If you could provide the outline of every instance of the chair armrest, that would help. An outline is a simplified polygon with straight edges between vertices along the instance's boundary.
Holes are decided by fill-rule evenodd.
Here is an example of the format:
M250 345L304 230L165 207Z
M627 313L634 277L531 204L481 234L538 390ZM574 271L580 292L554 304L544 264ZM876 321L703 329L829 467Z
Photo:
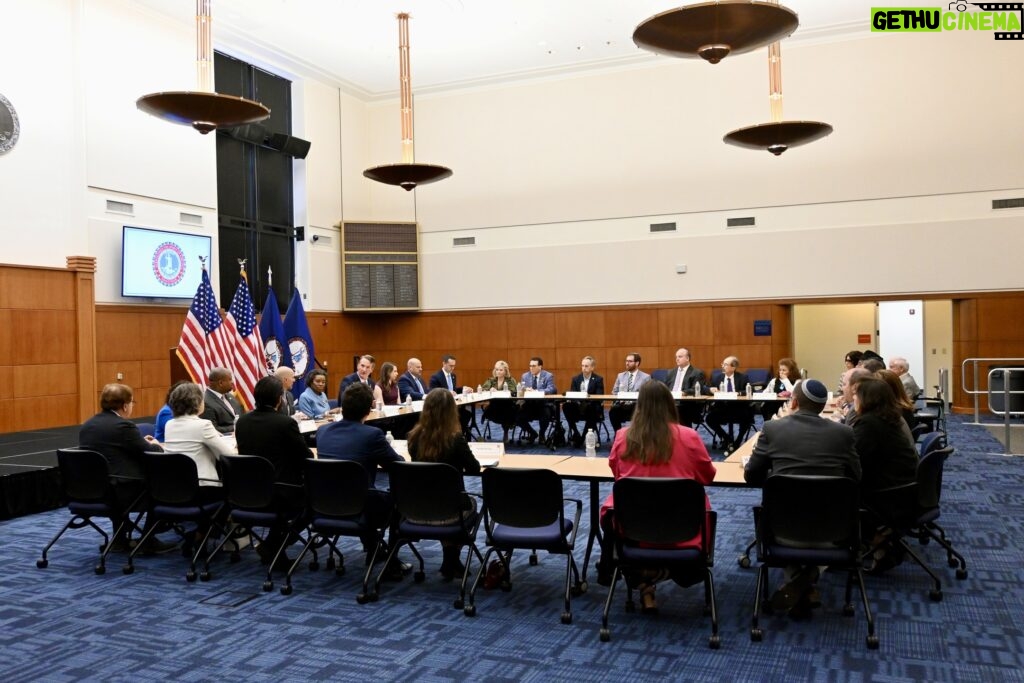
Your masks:
M215 479L199 477L198 480L200 482L214 482L222 485L222 481L218 479Z
M144 482L146 481L144 477L129 476L125 475L114 474L110 474L109 479L114 482L121 481L131 481Z
M717 512L713 510L706 511L707 525L707 546L705 550L707 557L707 565L710 567L714 565L715 544L717 528Z
M581 499L573 498L563 498L563 515L564 513L564 505L571 502L575 504L575 511L573 523L573 528L567 543L570 548L574 546L576 537L580 526L583 504Z

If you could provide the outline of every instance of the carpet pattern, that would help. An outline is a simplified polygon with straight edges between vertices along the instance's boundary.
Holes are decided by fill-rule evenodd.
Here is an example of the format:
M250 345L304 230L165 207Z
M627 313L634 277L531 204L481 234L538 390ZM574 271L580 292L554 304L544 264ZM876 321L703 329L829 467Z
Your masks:
M702 589L660 586L658 616L624 612L625 589L620 583L611 617L612 642L597 641L605 592L590 570L590 591L573 600L574 624L559 624L564 558L541 554L539 566L528 566L526 552L513 557L512 592L479 591L475 619L451 607L458 586L440 581L440 546L429 542L419 545L427 561L427 582L384 583L379 603L356 605L363 556L357 541L342 541L350 569L345 575L299 569L291 596L262 592L263 570L251 548L236 565L218 558L210 582L185 583L185 561L177 554L138 558L133 576L121 575L122 555L112 556L105 576L93 574L98 538L91 530L70 531L51 551L49 569L34 567L42 547L68 517L61 509L0 523L0 559L7 571L0 577L0 678L5 681L149 680L526 681L1024 681L1024 629L1016 620L1024 606L1024 460L1002 456L1002 446L983 429L951 416L949 438L958 451L947 463L941 522L968 562L969 578L957 582L937 544L916 546L943 579L944 601L930 602L927 577L908 561L885 576L866 578L882 648L867 651L862 608L851 618L841 616L843 577L826 573L821 582L824 605L810 621L792 621L784 616L763 616L764 642L751 643L748 633L756 570L739 568L736 559L753 535L750 507L760 498L756 490L709 488L712 504L719 514L715 576L722 648L715 652L706 647L711 623L702 614ZM566 482L566 495L587 499L586 484ZM582 533L575 556L582 561L586 535ZM469 489L479 488L478 479L466 478Z

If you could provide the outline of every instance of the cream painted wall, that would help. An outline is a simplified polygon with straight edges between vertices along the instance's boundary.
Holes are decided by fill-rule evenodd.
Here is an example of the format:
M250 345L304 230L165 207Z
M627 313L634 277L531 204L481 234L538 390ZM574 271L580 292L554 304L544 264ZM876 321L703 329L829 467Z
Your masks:
M872 303L851 304L818 304L798 305L793 307L793 334L795 359L802 369L806 369L809 376L821 380L832 390L837 390L840 376L845 369L844 355L851 350L875 349L877 340L875 333L876 306ZM858 343L858 334L871 334L871 344Z
M911 372L927 396L935 396L935 387L939 381L939 368L946 368L950 370L950 384L947 390L952 390L952 384L959 375L959 368L953 368L953 308L951 300L930 300L924 302L924 319L925 365L923 371L919 368L911 368Z

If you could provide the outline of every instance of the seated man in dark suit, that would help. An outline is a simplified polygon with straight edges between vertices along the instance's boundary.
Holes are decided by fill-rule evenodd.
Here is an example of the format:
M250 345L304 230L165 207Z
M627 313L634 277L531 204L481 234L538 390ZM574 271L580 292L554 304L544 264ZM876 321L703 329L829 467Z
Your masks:
M410 358L407 362L407 371L400 376L398 382L399 389L401 397L409 397L412 401L418 401L423 400L425 395L428 391L427 386L422 376L422 362L417 358Z
M121 509L112 521L115 528L133 511L127 508L146 490L144 459L145 452L160 452L164 450L152 436L143 437L135 423L130 420L134 404L132 389L125 384L106 384L101 393L101 412L88 419L80 428L79 443L81 448L97 451L107 458L110 473L115 479L115 489L117 502ZM169 551L177 544L167 544L152 536L143 550L148 553ZM112 551L121 553L130 549L125 531L120 535L112 539Z
M342 420L325 425L317 431L318 458L352 460L361 463L368 473L370 486L374 485L378 467L387 468L391 463L404 460L387 441L384 433L378 428L364 423L373 405L373 392L367 387L359 382L348 387L342 397ZM383 529L392 521L393 501L390 493L373 489L366 502L366 516L371 526ZM400 562L387 568L385 575L390 580L401 580L403 571ZM374 539L370 537L362 539L369 559Z
M533 419L539 421L541 439L545 437L548 425L552 419L557 419L557 405L537 399L525 399L519 402L519 411L517 417L517 424L526 436L520 438L527 443L531 444L538 439L538 432L534 430L530 424ZM535 356L530 359L529 370L523 374L521 381L524 387L524 392L531 390L540 391L547 395L557 394L554 377L552 373L543 369L543 361L541 357Z
M245 411L234 395L234 383L231 371L224 368L212 368L208 376L208 387L204 393L204 409L199 417L210 421L219 433L226 434L234 433L235 423L239 416Z
M848 477L859 482L861 478L861 467L855 445L853 428L821 417L820 413L828 400L828 392L824 384L817 380L809 379L798 382L793 390L787 417L766 422L749 461L745 466L744 477L749 484L761 486L769 476L774 474ZM807 616L812 608L821 603L814 585L818 577L817 567L786 567L786 583L771 596L772 605L775 610L790 610L793 616ZM808 515L814 515L814 510L808 510Z
M570 401L565 402L563 406L563 414L570 427L570 438L574 446L578 448L582 445L585 433L592 429L597 433L597 424L604 419L603 405L596 401ZM581 360L581 373L572 378L569 391L581 391L594 395L600 395L605 393L604 381L602 377L594 372L596 363L593 357L588 355ZM577 429L577 422L581 419L585 422L583 434Z
M255 409L241 416L236 425L235 435L239 454L260 456L268 460L274 466L276 481L301 487L303 480L303 461L313 455L299 431L297 422L279 412L280 405L285 399L284 385L277 376L269 376L259 379L254 388ZM269 564L284 540L284 535L278 531L271 531L256 550L264 564ZM304 503L304 493L301 488L293 489L278 489L281 503L291 509L301 509ZM286 569L291 560L283 553L277 562Z
M684 347L678 349L675 355L676 367L671 370L666 377L665 383L672 392L680 392L685 396L696 396L695 388L698 383L701 387L699 395L705 395L709 393L705 376L701 370L691 365L691 358L689 350ZM691 401L677 401L677 411L680 424L691 427L699 426L702 421L704 406L703 402Z
M723 445L726 454L730 454L739 446L739 442L752 426L754 421L753 404L747 401L718 401L712 403L708 410L706 421ZM723 376L720 387L710 387L712 395L720 391L729 393L736 392L744 394L748 381L745 374L738 371L739 362L736 356L728 356L722 363ZM726 424L735 424L739 426L735 437L723 429Z
M344 377L341 381L338 394L338 405L341 405L344 393L350 385L358 383L368 386L372 393L376 386L371 376L375 365L375 358L371 355L366 354L360 357L357 363L356 371Z
M297 398L292 390L296 380L295 372L292 368L285 366L280 366L274 370L274 375L282 382L284 393L277 411L283 415L299 420L307 419L309 417L297 409Z
M442 388L452 392L453 396L457 396L463 393L464 387L459 385L454 371L458 360L453 355L443 355L442 360L442 368L431 376L429 380L429 389ZM459 418L463 433L468 442L472 438L470 424L473 418L473 408L464 405L458 407Z

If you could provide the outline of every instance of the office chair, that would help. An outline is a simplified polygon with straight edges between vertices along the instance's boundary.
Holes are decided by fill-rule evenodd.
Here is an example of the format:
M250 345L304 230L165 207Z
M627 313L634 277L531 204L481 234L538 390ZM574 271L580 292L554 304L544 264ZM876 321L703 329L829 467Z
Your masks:
M966 562L962 555L955 550L947 538L945 530L936 521L941 513L940 505L943 471L945 461L954 451L954 447L948 446L923 455L918 465L917 475L918 493L918 503L917 518L913 528L920 542L925 545L932 538L946 550L948 567L957 567L955 576L959 580L967 579L968 573Z
M914 401L915 409L915 417L919 424L927 425L927 432L935 431L946 432L945 402L941 395L936 397L923 397Z
M136 507L145 494L143 489L131 503L123 508L118 501L114 483L115 478L110 475L108 461L102 454L92 450L72 448L57 450L58 465L63 492L71 517L45 547L36 565L40 570L48 567L47 552L68 529L78 529L89 525L103 537L99 562L93 569L98 576L104 574L106 558L111 549L111 541L106 532L94 522L94 518L108 518L114 526L113 538L118 538L122 532L138 526L130 520L129 511ZM120 519L115 519L124 509L124 516Z
M273 464L263 457L246 455L222 456L224 473L223 482L226 495L226 505L232 521L248 529L249 535L262 543L275 531L283 535L282 541L275 550L262 587L266 593L273 589L272 572L279 558L283 555L291 537L301 526L304 510L303 491L302 486L275 482L276 474ZM211 553L211 560L231 539L231 534L226 534ZM269 531L263 538L255 534L253 528L264 528ZM231 552L230 559L233 564L241 558L237 549Z
M159 522L183 523L192 522L205 531L201 540L190 554L190 565L185 577L188 582L194 582L197 578L196 565L201 556L205 554L207 542L215 530L221 535L227 535L219 517L224 505L223 499L211 500L211 496L222 493L221 487L200 487L196 464L192 458L184 454L167 452L145 453L145 461L151 506L150 514L153 518L146 532L129 554L127 563L122 570L124 574L133 574L135 556L160 526ZM201 577L204 582L212 577L209 571L209 555L205 556ZM201 488L212 489L205 492Z
M143 422L136 425L140 433L143 437L148 436L153 436L155 433L155 424L148 422Z
M281 595L290 595L292 591L291 577L308 551L313 553L310 570L319 569L316 548L326 545L329 549L325 569L332 570L339 576L345 573L344 554L338 549L337 539L341 536L373 539L372 548L367 550L368 555L362 581L362 591L355 597L358 604L377 600L378 594L375 586L373 593L369 589L369 582L375 565L384 547L383 529L387 526L390 510L378 515L367 514L371 496L379 495L386 501L386 493L372 488L365 467L357 461L332 460L305 460L304 465L304 479L308 512L309 535L301 551L291 564L285 578L285 585L280 589ZM381 518L380 526L372 524L374 515Z
M751 368L746 371L748 382L751 384L754 391L762 391L766 386L772 375L770 371L760 368Z
M652 380L658 381L662 383L666 382L669 371L666 369L655 369L650 373Z
M424 559L414 544L422 540L446 541L451 546L468 546L458 596L453 605L455 609L464 609L466 585L474 555L483 563L483 557L474 542L481 518L479 513L466 507L469 497L480 498L475 494L464 492L462 473L446 463L416 462L395 462L388 468L389 482L399 520L396 529L392 533L392 544L385 565L385 569L403 545L408 545L419 564L413 580L419 584L425 580ZM374 590L378 595L384 569L376 577Z
M759 626L759 613L768 605L768 569L798 565L847 570L843 615L853 616L852 592L853 582L856 578L861 595L868 627L866 642L869 649L878 649L879 643L866 594L861 566L860 543L859 484L855 481L845 477L773 475L764 482L762 505L754 508L759 567L756 584L750 635L752 641L761 642L764 633Z
M476 616L475 598L476 590L487 568L487 561L494 552L501 562L503 569L501 588L507 591L511 589L511 555L517 549L545 550L553 554L562 554L566 556L564 596L564 610L560 618L563 624L572 624L571 595L581 595L583 589L573 552L582 512L582 500L563 497L562 481L554 471L543 469L513 469L491 468L482 472L483 520L488 547L468 596L468 603L464 608L465 616ZM567 503L575 503L574 519L566 519L565 508Z
M926 455L945 446L946 436L943 432L934 432L926 433L920 437L917 444L918 446L919 456L923 458Z
M710 649L718 649L721 643L718 633L717 610L712 572L717 514L706 509L706 499L703 486L692 479L652 478L622 478L613 484L614 522L612 529L615 552L613 575L603 612L600 641L610 641L609 614L616 585L620 576L637 573L646 569L667 569L685 585L703 581L705 597L705 615L710 615L712 631L709 641ZM626 612L634 611L633 588L627 578ZM675 547L697 536L701 537L700 547Z

